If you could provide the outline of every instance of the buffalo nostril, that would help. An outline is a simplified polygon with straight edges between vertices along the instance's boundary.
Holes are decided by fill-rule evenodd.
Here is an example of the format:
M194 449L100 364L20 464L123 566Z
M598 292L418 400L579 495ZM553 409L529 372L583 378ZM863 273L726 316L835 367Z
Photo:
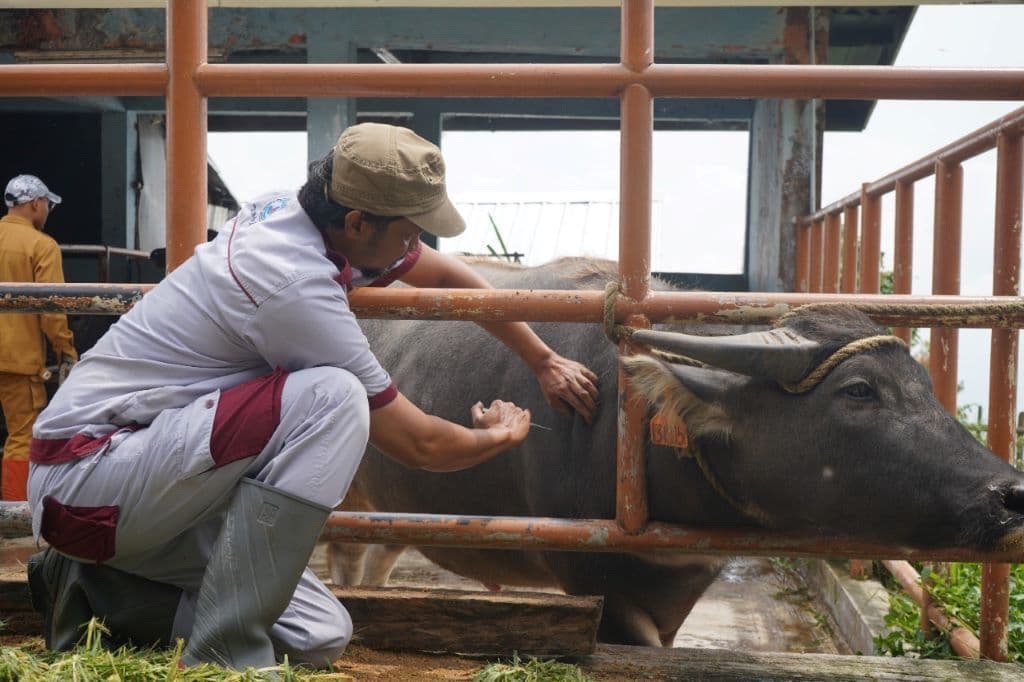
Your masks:
M1018 513L1024 514L1024 484L1016 484L1009 488L1006 493L1004 499L1004 506L1009 510Z

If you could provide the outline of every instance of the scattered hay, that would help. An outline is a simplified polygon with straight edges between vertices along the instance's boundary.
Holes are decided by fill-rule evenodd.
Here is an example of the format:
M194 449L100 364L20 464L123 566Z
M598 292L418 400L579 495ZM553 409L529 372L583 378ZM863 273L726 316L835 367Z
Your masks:
M524 662L516 654L510 663L491 663L473 677L473 682L592 682L592 678L586 675L581 669L574 665L551 660L543 661L533 658Z
M103 647L103 636L110 633L95 617L88 625L82 641L70 652L48 652L37 644L20 647L0 646L0 682L65 682L71 680L78 682L256 682L262 680L274 680L280 682L319 682L351 680L351 675L335 672L318 672L292 668L287 662L275 667L242 671L228 670L208 663L184 669L178 668L184 644L180 639L173 650L136 649L125 646L113 651Z

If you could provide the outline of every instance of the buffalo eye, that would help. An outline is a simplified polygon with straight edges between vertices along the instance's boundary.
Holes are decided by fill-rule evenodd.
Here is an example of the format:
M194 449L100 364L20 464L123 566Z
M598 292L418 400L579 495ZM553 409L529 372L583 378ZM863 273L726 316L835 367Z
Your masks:
M857 400L867 400L874 399L876 395L875 391L869 383L862 380L847 383L843 388L844 393L846 397Z

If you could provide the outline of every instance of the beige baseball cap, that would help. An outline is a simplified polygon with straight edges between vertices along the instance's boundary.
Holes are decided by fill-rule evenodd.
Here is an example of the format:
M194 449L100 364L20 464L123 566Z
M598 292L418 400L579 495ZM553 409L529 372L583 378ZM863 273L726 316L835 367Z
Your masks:
M377 123L363 123L349 127L341 134L333 151L333 166L329 192L330 199L349 208L366 211L379 216L407 218L425 231L440 237L454 237L465 231L465 222L447 195L445 181L445 164L439 148L407 128Z

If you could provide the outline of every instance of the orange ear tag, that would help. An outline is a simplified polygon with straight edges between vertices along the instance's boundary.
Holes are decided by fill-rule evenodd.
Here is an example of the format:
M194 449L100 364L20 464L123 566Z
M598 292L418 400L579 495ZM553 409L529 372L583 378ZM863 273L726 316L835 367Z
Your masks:
M688 438L685 425L681 424L670 426L665 418L659 415L655 415L650 422L650 439L652 443L659 445L673 447L682 449L686 449L688 445Z

